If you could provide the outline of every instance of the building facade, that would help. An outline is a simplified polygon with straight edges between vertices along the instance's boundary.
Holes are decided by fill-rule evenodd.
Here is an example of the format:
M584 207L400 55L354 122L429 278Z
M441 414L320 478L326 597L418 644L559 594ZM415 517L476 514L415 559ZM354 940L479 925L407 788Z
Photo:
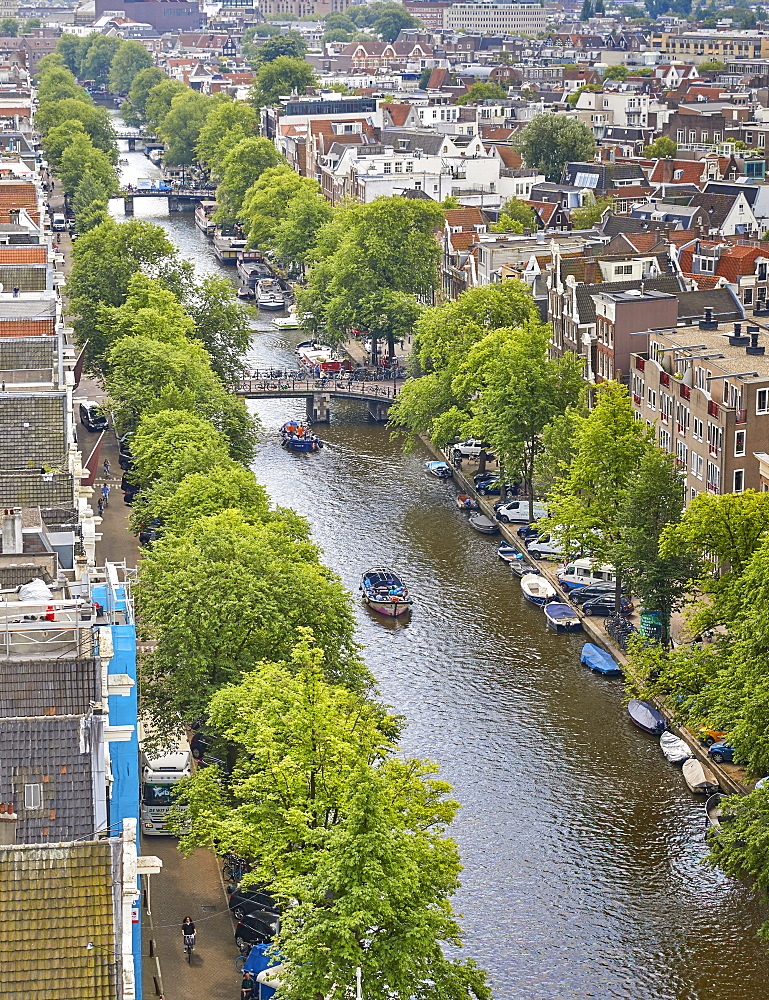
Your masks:
M443 27L452 30L461 30L535 35L544 30L546 25L546 7L533 3L455 3L443 10Z

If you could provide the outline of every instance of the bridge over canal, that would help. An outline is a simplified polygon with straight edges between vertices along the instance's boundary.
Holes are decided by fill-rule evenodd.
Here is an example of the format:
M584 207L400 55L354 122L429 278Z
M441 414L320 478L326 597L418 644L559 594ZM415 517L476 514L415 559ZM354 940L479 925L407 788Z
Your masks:
M379 422L387 420L389 407L396 401L404 380L370 381L353 380L347 377L331 378L298 378L294 372L287 376L261 375L257 372L241 381L235 391L238 396L248 399L306 398L306 418L314 423L327 423L330 418L330 399L349 399L363 402L367 405L369 417Z

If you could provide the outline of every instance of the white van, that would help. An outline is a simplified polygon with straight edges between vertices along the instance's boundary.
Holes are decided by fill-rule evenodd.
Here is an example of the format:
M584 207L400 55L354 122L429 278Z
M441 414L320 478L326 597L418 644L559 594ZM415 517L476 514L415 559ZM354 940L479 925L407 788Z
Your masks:
M593 558L580 558L571 561L564 567L558 570L556 574L561 584L570 589L580 587L604 584L614 584L616 577L615 568L609 564L600 564Z
M67 227L67 224L65 215L61 213L54 213L52 217L52 229L55 231L65 231Z
M496 517L501 523L509 523L513 522L526 523L539 520L548 516L547 504L541 501L535 501L533 505L533 518L529 514L529 503L528 499L509 501L500 505L497 509Z
M558 561L567 558L569 553L565 545L554 532L546 532L531 542L527 547L528 553L534 558L540 560L549 560Z

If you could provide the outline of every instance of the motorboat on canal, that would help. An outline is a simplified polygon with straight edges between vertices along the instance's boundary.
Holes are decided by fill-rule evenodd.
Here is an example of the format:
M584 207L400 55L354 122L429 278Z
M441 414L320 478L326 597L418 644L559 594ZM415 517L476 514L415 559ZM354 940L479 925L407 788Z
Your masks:
M520 579L526 575L541 575L541 570L536 566L528 562L523 553L519 553L512 559L508 560L512 574Z
M283 293L277 280L273 278L263 278L258 281L255 292L257 306L264 310L276 311L285 309L285 301Z
M660 747L666 759L669 763L680 765L692 757L692 751L686 742L678 737L672 732L666 731L661 734L660 739Z
M592 643L584 643L581 653L581 662L587 666L594 672L609 677L618 676L622 676L622 669L610 655L603 649Z
M521 577L521 588L524 596L527 600L536 605L542 607L551 600L556 597L556 592L553 586L542 576L530 573L528 573Z
M566 633L582 631L582 624L578 616L573 607L565 603L553 602L549 602L543 609L549 627L558 632Z
M694 794L711 795L721 790L713 773L707 768L696 757L691 757L683 763L682 774L689 790Z
M314 340L308 340L297 345L295 351L301 367L310 374L332 376L339 374L343 370L348 370L350 365L337 356L334 350L330 345Z
M475 512L480 510L480 504L478 500L466 494L459 494L455 500L458 509L465 513Z
M441 479L450 479L452 476L452 470L445 462L435 461L429 461L425 463L425 468L427 473Z
M497 523L482 513L474 513L468 518L468 522L474 530L480 533L488 535L498 534L499 528Z
M286 316L272 318L272 325L278 329L289 330L299 329L301 325L300 319L295 306L291 306Z
M659 736L667 729L667 723L664 717L658 710L648 703L634 698L629 703L627 707L632 722L639 728L652 735Z
M318 451L322 446L321 440L307 427L296 421L287 421L282 426L280 430L283 445L290 451L310 453Z
M258 282L263 278L274 277L272 269L260 252L251 250L243 250L238 254L236 266L237 272L243 284L254 290Z
M521 560L521 555L517 549L512 544L505 540L504 540L499 543L497 550L498 557L508 564Z
M195 209L194 218L197 228L208 237L213 237L216 230L216 224L213 219L213 217L218 207L217 201L205 200L199 203Z
M708 798L705 805L706 819L706 832L717 837L723 823L728 822L731 817L725 817L722 812L722 804L729 796L720 792L716 792Z
M363 574L362 581L359 588L362 592L364 603L373 610L381 614L391 617L396 617L404 614L409 611L413 602L404 583L391 569L379 568L370 570Z
M213 238L213 243L214 253L221 264L228 266L236 266L238 253L245 249L246 245L246 240L235 235L226 235L217 231Z

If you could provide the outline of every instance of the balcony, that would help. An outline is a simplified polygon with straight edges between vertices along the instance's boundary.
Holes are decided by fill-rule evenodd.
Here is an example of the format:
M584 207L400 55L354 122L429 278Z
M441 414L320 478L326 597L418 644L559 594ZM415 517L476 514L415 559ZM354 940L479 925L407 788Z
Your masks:
M714 419L718 419L720 415L720 407L716 402L712 400L708 402L708 415L714 418Z
M717 445L709 444L708 447L708 452L711 457L717 457L719 453L719 449Z
M635 361L635 365L638 370L643 372L645 369L645 359L639 356L636 356Z
M709 481L706 485L707 491L714 494L719 495L720 493L720 485Z
M660 384L668 388L670 384L670 375L664 371L660 371Z
M666 412L662 411L660 411L660 419L663 424L668 424L669 422L669 416Z
M642 401L640 395L633 393L633 402L636 406L640 406Z
M691 391L690 387L684 384L680 384L680 396L686 400L690 400L691 395Z
M687 432L686 426L678 422L677 426L677 430L678 434L685 437Z
M735 422L738 424L742 424L747 422L747 408L735 409Z

